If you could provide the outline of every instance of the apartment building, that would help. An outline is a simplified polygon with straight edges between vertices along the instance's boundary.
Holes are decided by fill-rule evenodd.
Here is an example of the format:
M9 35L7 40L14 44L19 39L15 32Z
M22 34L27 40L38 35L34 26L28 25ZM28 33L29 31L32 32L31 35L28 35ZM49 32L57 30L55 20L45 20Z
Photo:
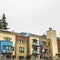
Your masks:
M49 28L49 29L46 33L46 35L41 36L28 33L20 33L22 34L18 33L4 30L0 30L0 38L1 42L4 41L8 42L7 41L11 43L11 42L14 43L10 45L13 47L13 50L11 53L8 53L11 59L16 60L40 60L40 58L47 60L48 60L55 57L55 55L59 53L60 49L59 47L60 47L59 43L60 45L59 41L60 42L58 39L57 41L56 35L56 31L54 30L51 29L53 28ZM6 55L4 56L8 56L7 55L5 52ZM9 48L10 50L10 47L8 47ZM7 44L7 45L8 45L9 44ZM55 47L54 48L54 46L55 46ZM11 48L11 49L12 49L12 48Z

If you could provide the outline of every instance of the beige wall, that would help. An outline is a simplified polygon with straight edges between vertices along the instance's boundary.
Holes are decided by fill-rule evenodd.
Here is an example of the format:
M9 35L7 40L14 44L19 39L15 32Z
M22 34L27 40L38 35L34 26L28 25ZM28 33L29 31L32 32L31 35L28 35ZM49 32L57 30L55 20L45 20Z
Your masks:
M51 44L52 52L52 57L54 57L57 53L58 55L57 43L56 35L56 31L54 30L51 30L47 31L47 38L51 40Z
M35 39L39 40L39 38L37 37L31 37L29 38L29 42L30 54L32 55L33 48L32 47L33 39ZM39 54L39 50L38 48L38 52ZM38 44L39 46L39 41Z
M9 37L13 40L10 40L13 42L13 46L15 47L15 35L10 33L0 32L0 40L3 40L4 37ZM15 49L14 49L13 54L14 56L15 54Z
M16 43L16 57L22 56L26 57L27 53L27 47L26 43ZM24 53L20 53L19 51L19 47L24 47Z

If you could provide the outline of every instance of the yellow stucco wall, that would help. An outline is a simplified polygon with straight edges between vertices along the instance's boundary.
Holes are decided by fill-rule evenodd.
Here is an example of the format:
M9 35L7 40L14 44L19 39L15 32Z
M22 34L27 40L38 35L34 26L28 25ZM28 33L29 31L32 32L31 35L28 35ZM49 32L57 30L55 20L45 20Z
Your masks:
M52 57L53 57L57 54L58 54L57 42L56 35L56 31L54 30L50 30L48 31L47 32L47 39L48 37L51 41L51 46L52 50L51 48L52 53Z
M35 39L39 40L39 38L37 37L29 37L29 42L30 54L32 55L33 48L32 47L33 39ZM38 48L38 52L39 54L39 50ZM39 44L39 43L38 42L38 44Z
M26 57L27 55L27 47L26 43L16 43L16 57L22 56ZM19 52L19 47L23 47L24 49L24 53Z
M46 41L44 42L49 43L49 40L45 38L41 38L41 41Z

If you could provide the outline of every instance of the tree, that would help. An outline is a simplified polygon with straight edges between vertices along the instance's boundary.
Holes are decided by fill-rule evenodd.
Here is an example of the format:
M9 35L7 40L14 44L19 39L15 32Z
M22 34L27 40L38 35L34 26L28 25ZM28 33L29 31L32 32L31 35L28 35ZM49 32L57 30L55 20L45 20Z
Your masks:
M8 24L5 19L6 19L5 14L3 14L1 21L2 25L1 23L2 27L2 29L7 30L8 29L7 26Z
M0 29L2 29L2 23L0 19Z

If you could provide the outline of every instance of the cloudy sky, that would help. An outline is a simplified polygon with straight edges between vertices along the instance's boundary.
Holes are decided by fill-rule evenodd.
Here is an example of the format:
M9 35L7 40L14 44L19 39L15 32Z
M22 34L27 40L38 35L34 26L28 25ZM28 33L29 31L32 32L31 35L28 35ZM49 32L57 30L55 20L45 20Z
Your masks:
M0 0L0 18L1 18L3 13L5 13L8 23L8 28L9 26L10 30L18 32L29 32L30 33L42 35L43 34L47 31L49 27L51 27L57 31L57 35L60 36L60 0Z

